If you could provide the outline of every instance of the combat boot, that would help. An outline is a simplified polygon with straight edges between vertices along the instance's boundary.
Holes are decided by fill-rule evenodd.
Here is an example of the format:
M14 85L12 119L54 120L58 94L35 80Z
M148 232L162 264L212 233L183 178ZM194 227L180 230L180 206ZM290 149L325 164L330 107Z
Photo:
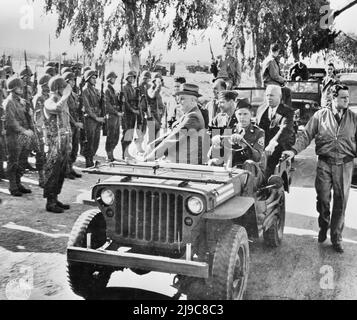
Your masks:
M57 200L56 199L56 203L58 207L64 210L68 210L70 209L70 205L66 204L64 204L61 202Z
M94 164L93 159L87 158L86 159L86 168L89 168L94 166Z
M23 194L19 191L18 186L16 180L16 173L8 170L9 188L10 194L13 196L17 197L21 197L22 195Z
M56 201L55 197L52 196L47 198L46 210L49 212L55 213L57 214L62 213L65 211L57 205L57 201Z
M40 188L44 188L44 183L45 185L44 178L44 174L43 170L39 170L39 186Z
M110 162L114 162L114 160L115 160L113 155L113 151L108 151L107 154L107 161Z
M19 191L24 194L29 194L33 192L31 190L24 187L21 183L21 176L18 172L16 175L16 183Z

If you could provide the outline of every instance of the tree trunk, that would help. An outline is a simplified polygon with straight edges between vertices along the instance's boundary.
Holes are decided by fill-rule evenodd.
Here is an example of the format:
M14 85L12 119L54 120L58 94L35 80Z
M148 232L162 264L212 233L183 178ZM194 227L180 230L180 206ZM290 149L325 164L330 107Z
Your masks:
M256 33L252 33L252 43L254 60L254 71L255 83L257 87L263 87L262 75L261 74L261 61L258 56L258 49L259 41L258 37Z
M337 17L345 11L352 7L353 6L357 4L357 0L356 0L354 1L353 1L346 5L346 6L339 10L335 11L333 15L335 19Z
M139 73L141 64L140 59L140 52L133 52L135 53L131 53L131 56L130 69L136 71L138 73Z
M299 61L300 60L299 53L299 49L298 44L294 37L292 36L290 36L291 40L291 43L292 53L295 61Z

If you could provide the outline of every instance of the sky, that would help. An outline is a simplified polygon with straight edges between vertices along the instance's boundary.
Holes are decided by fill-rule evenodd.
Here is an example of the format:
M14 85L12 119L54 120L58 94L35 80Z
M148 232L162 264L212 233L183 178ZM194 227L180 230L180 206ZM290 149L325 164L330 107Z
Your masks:
M48 39L51 34L51 47L53 55L66 51L70 57L74 57L77 52L81 54L81 46L69 46L69 30L65 30L58 39L55 38L56 22L57 22L56 15L45 15L43 7L44 0L5 0L0 0L0 50L4 50L11 54L11 49L26 49L33 52L48 55ZM149 49L157 53L162 53L165 61L187 61L196 62L197 60L204 61L210 61L210 53L207 38L210 37L216 54L222 53L222 48L223 42L221 38L219 30L210 29L203 32L195 33L196 44L189 44L185 51L174 49L168 52L166 49L167 35L162 34L158 35L149 48L142 53L145 58ZM341 15L336 21L336 28L346 32L353 32L357 33L357 25L353 22L357 14L357 5ZM331 0L331 6L334 10L340 8L352 0ZM25 18L32 12L28 10L33 10L34 16L33 20Z

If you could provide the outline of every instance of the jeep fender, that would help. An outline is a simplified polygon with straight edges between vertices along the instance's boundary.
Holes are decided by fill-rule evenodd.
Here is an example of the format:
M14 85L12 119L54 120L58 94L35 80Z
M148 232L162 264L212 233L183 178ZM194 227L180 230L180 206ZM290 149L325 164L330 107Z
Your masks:
M224 220L229 220L238 218L246 214L250 208L254 205L255 201L253 197L245 197L237 196L230 199L221 205L206 213L204 217L205 219Z

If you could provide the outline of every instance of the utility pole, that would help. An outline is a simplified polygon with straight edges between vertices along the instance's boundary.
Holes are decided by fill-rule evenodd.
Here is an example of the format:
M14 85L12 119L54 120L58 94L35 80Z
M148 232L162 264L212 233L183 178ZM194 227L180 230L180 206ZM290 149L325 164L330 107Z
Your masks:
M49 48L48 57L48 61L51 61L51 39L49 34Z

